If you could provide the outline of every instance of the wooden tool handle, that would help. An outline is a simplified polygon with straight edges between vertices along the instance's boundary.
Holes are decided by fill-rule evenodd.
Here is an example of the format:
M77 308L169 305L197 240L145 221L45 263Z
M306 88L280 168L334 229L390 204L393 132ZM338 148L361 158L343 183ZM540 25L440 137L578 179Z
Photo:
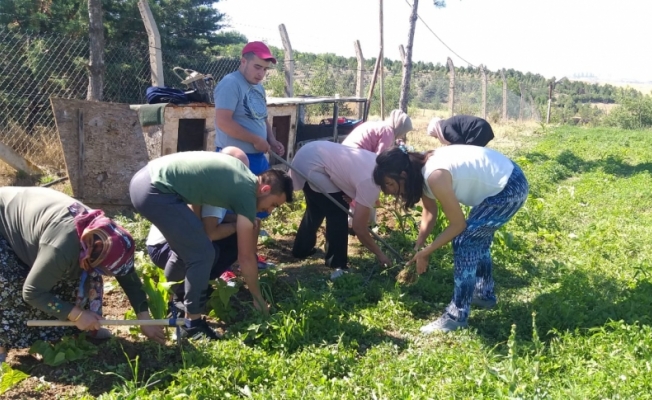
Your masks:
M103 326L181 326L185 324L186 320L182 318L176 319L165 319L143 320L100 320L99 323ZM75 326L75 323L71 321L49 320L27 320L27 326L33 327L42 326Z

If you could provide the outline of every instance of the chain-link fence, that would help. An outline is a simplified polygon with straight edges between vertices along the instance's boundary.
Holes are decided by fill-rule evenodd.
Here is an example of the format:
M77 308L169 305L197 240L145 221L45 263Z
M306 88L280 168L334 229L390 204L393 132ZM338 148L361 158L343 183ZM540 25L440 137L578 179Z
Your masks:
M294 63L294 94L300 96L355 96L358 69L350 67ZM419 108L449 112L449 89L450 81L447 72L428 72L413 73L409 97L410 108ZM467 74L456 77L454 93L454 114L466 114L482 116L482 80L480 76ZM531 120L540 121L541 111L534 99L547 96L546 87L523 87L523 93L507 90L507 118L513 120ZM487 78L486 117L494 121L501 121L503 114L503 79ZM387 70L384 76L383 94L385 116L399 105L402 72ZM279 60L278 66L268 74L265 87L273 96L283 96L285 83L283 62ZM380 115L380 83L377 77L369 113L374 116ZM373 74L371 69L362 69L362 97L368 96ZM312 113L318 118L324 116L330 108L324 105L323 110L312 106Z
M62 171L65 167L58 140L55 122L49 101L50 96L69 99L86 99L88 87L88 74L89 44L87 39L78 39L54 35L32 35L0 30L0 131L0 141L30 161L53 172ZM151 84L151 78L148 47L147 43L111 43L106 46L104 53L105 72L104 77L103 100L109 102L136 104L145 103L145 91ZM179 54L172 52L164 52L165 85L185 89L180 80L172 71L174 65L213 75L216 80L237 69L239 62L238 58L224 58L199 54Z
M88 40L52 35L31 35L0 30L0 141L37 165L59 171L65 168L57 136L55 123L49 101L50 96L71 99L85 99L87 94L89 47ZM104 54L105 67L103 101L133 104L145 103L145 91L151 84L148 43L107 43ZM314 62L294 64L294 96L355 96L358 70L355 62L344 65L334 65L317 57ZM186 74L175 74L172 69L176 66L212 75L217 83L224 75L238 69L239 58L220 57L201 53L186 54L163 49L164 76L166 86L185 89L180 81ZM414 72L410 92L410 107L438 110L448 110L449 81L446 71ZM454 113L482 115L482 89L480 76L471 74L456 76ZM509 119L540 119L539 112L532 98L540 97L545 88L523 88L523 96L510 90L507 97L507 114ZM401 71L386 70L384 77L384 93L385 114L398 107L401 81ZM502 79L488 79L487 88L487 118L495 120L501 119L503 106ZM284 63L281 58L276 67L270 72L264 85L270 95L284 97ZM325 105L306 108L306 117L310 120L330 117L332 106ZM380 89L377 81L370 109L370 115L380 115ZM362 71L363 85L362 96L366 98L372 79L372 70L368 67ZM356 105L349 106L345 104L340 108L340 115L355 118L358 114Z

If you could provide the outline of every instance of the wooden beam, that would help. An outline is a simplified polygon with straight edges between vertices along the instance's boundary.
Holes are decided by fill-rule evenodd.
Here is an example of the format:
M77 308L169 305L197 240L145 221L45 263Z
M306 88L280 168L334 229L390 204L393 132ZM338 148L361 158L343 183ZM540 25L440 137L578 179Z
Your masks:
M285 97L293 97L294 65L293 52L289 38L286 28L284 24L279 24L279 30L284 48L284 66L285 88Z
M368 117L369 112L374 89L377 78L379 67L381 62L382 50L383 49L381 49L378 57L375 64L371 82L368 93L367 100L367 106L365 112L364 120L366 121Z
M17 153L10 147L5 145L4 143L0 142L0 159L17 171L20 171L27 174L36 175L44 174L37 166Z
M449 56L447 59L447 63L449 70L449 109L450 117L454 116L454 108L455 86L455 73L454 66L453 62Z
M500 72L503 84L503 89L502 93L503 101L502 107L503 115L503 121L507 121L508 120L507 109L507 81L505 76L505 72L504 68L498 71L500 71Z
M164 78L161 41L159 31L150 8L147 0L138 0L138 7L146 29L148 36L150 63L152 86L165 87Z
M380 43L380 50L381 52L379 68L380 78L380 114L381 120L384 120L384 26L383 19L384 21L383 12L383 0L379 0L380 9L379 7Z
M355 40L354 44L357 60L357 70L356 93L356 97L363 97L364 79L364 59L359 40ZM358 119L363 119L365 111L362 103L357 103L357 109Z
M487 78L486 69L484 65L480 65L479 67L481 72L482 80L482 118L486 120L487 116Z

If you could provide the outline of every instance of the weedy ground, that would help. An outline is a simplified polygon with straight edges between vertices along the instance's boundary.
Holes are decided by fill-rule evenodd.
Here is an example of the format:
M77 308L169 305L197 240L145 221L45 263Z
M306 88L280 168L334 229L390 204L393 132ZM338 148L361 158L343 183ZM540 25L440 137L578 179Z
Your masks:
M492 249L498 300L496 309L472 311L467 331L425 336L419 334L419 327L440 315L452 295L452 255L450 245L433 254L428 271L411 285L396 283L400 265L388 270L380 268L354 238L349 241L352 272L332 282L319 255L302 262L292 259L289 249L303 210L301 201L278 209L264 224L271 237L261 245L261 252L277 263L277 269L263 274L264 290L275 309L267 320L249 308L250 297L244 287L229 298L216 325L225 335L222 341L158 347L124 331L111 341L99 344L99 355L52 369L23 352L10 354L10 367L32 375L3 394L9 398L53 398L152 399L193 398L318 399L543 398L559 399L652 398L652 202L652 136L649 132L510 124L496 127L497 139L490 144L520 163L530 183L530 196L524 208L496 236ZM379 216L379 232L398 250L408 255L415 237L418 208L407 214L395 210L389 198ZM122 220L137 238L142 251L148 222L128 214ZM119 290L113 290L108 310L121 318L127 305ZM414 146L423 150L436 144L422 134L409 137Z

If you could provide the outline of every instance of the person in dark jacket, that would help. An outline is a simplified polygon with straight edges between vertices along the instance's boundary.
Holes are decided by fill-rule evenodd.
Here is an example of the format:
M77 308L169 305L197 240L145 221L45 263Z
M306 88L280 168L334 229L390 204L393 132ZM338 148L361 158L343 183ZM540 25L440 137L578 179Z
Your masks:
M494 133L489 123L485 120L478 117L467 115L458 115L445 119L434 117L430 122L427 129L428 135L437 138L443 145L460 144L474 145L484 147L494 138Z

